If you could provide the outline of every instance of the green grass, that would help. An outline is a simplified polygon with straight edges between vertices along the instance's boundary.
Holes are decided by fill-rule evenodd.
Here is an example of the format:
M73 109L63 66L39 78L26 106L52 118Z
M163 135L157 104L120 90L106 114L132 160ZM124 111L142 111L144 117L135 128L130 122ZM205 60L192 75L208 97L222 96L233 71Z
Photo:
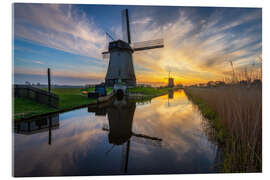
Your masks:
M220 144L224 144L224 143L226 139L229 135L228 131L222 124L220 118L217 113L210 108L208 104L203 101L203 100L188 93L186 93L188 98L195 104L197 105L203 116L204 117L208 119L211 125L216 131L216 136L217 140Z
M97 101L93 99L89 99L86 95L82 95L81 93L81 89L79 88L55 88L51 90L53 91L52 92L59 96L59 109L63 109L70 108L83 105L86 104L87 104Z
M93 87L88 87L90 88L86 88L79 90L81 91L94 92L95 88ZM109 93L114 89L110 87L109 87L107 88L106 89L107 93Z
M54 88L53 87L52 92L59 96L59 107L57 108L52 108L47 106L47 105L36 103L35 101L23 98L14 98L14 119L17 120L23 118L28 118L36 115L40 115L52 112L55 112L67 109L69 109L84 105L90 104L96 102L96 100L94 99L89 99L86 95L82 95L81 90L80 88Z
M172 88L164 88L160 89L151 87L137 87L133 88L129 88L128 91L130 93L138 93L146 95L151 95L155 96L165 93L166 93Z
M54 111L56 110L53 108L48 107L47 105L36 103L35 101L27 99L21 98L14 98L14 118L15 120L19 118L26 117L24 118L30 117L36 115L47 113Z
M228 156L227 150L228 146L228 144L230 144L233 142L231 137L227 129L222 125L219 115L209 107L210 106L206 103L200 98L196 96L194 96L187 91L186 90L186 94L189 100L190 100L195 104L197 105L199 109L203 116L203 117L207 118L210 125L215 131L215 137L214 137L219 144L219 145L223 147L227 147L223 152L222 156L223 159L221 164L218 164L219 170L222 172L231 172L229 167L230 167L234 164L236 164L231 160L231 156Z
M90 88L85 88L79 90L81 91L94 92L95 88L93 87L88 87Z

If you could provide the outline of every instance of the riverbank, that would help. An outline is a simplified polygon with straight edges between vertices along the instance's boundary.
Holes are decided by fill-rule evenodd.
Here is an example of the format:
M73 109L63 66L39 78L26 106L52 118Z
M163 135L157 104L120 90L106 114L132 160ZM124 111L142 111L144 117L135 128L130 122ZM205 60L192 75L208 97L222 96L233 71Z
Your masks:
M94 88L53 88L51 92L59 96L59 107L57 108L48 107L47 105L37 103L31 100L23 98L14 98L14 108L13 117L15 121L26 119L33 117L50 114L59 112L63 112L78 108L85 107L85 106L94 105L98 103L96 99L91 99L87 97L87 92L94 91ZM172 88L164 88L160 89L149 87L145 88L133 88L128 90L133 93L128 98L135 99L139 98L142 99L147 99L162 95L167 93ZM112 97L113 88L107 88L107 92L108 96L100 98L100 102L106 101Z
M55 88L51 90L53 91L52 92L59 96L59 107L57 108L52 108L42 104L37 103L34 101L28 99L22 98L14 98L14 120L26 119L31 117L48 114L50 113L61 112L69 110L96 103L96 99L90 99L85 95L82 94L82 89L80 88Z
M135 88L129 88L128 91L128 98L131 99L136 99L141 100L148 99L163 95L168 93L170 91L175 89L173 88L162 88L146 87L137 87Z
M197 105L203 116L209 120L210 124L215 130L214 137L223 150L221 170L223 172L262 172L262 95L261 87L253 87L237 86L235 87L195 88L186 88L185 91L189 99Z

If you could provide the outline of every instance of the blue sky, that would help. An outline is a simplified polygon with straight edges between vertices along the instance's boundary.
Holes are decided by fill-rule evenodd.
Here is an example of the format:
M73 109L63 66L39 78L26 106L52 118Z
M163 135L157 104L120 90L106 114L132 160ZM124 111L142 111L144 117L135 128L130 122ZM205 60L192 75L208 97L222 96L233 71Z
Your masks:
M261 65L257 58L261 56L262 46L262 22L261 9L255 8L228 8L182 7L140 6L65 5L53 4L14 4L13 14L14 34L13 48L14 56L14 83L23 83L27 81L34 83L46 83L46 68L52 68L53 82L59 84L73 84L80 85L104 81L109 60L102 59L101 52L106 49L107 40L104 32L109 32L116 39L122 39L121 10L128 8L130 13L132 42L164 38L165 48L134 53L135 74L139 83L148 83L157 84L164 83L168 72L171 71L177 82L186 84L204 82L211 80L220 80L227 76L231 70L229 61L233 61L235 69L240 71L245 68L251 68L255 70Z

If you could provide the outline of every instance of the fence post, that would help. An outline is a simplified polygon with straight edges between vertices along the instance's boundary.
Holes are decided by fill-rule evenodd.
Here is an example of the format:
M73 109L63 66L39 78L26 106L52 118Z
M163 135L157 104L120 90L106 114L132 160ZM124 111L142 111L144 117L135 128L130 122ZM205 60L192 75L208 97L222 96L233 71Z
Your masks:
M51 93L51 81L50 72L50 68L48 68L48 93L49 91L48 102L49 106L51 106L51 95L50 97Z
M50 68L48 68L48 92L51 93L51 83L50 72Z

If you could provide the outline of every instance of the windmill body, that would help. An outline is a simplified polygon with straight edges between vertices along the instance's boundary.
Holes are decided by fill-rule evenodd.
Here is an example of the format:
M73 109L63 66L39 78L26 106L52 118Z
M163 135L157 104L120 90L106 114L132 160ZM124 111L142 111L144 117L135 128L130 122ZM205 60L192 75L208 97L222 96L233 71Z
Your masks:
M170 78L172 77L168 78L168 87L174 87L174 78Z
M163 43L163 39L152 40L143 42L131 43L131 39L129 21L128 9L122 10L122 24L123 40L119 40L115 41L108 33L106 33L112 41L109 44L108 51L102 52L104 58L109 57L109 63L106 76L105 81L106 86L112 87L117 84L119 80L127 85L127 87L136 86L136 78L133 64L133 60L132 56L135 51L139 51L164 47Z
M113 86L120 79L129 86L135 86L136 84L136 79L134 70L133 61L132 55L133 51L129 44L121 40L116 41L110 42L109 46L109 50L110 56L109 64L105 80L105 84L108 86Z

